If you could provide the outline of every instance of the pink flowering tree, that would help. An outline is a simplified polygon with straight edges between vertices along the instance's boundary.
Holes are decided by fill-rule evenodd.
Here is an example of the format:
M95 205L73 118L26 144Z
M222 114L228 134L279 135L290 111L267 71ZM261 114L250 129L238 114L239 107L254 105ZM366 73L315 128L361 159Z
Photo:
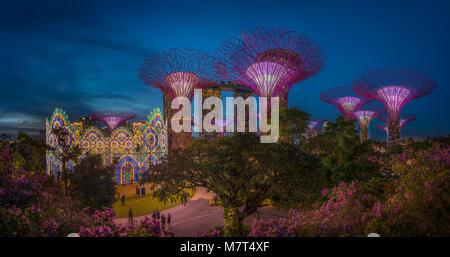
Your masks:
M371 156L369 162L375 162L381 165L380 177L364 182L353 181L349 184L341 183L336 187L329 190L325 189L321 192L327 200L309 210L298 213L291 211L288 218L282 218L278 220L254 220L250 236L366 236L373 231L383 236L448 236L450 232L449 192L448 187L450 171L449 145L436 143L427 149L416 151L407 148L403 153L386 157Z
M115 215L113 209L109 208L104 211L95 211L93 215L95 222L94 226L88 227L82 226L79 232L80 236L85 237L155 237L174 236L173 232L168 229L166 230L161 228L161 221L158 219L150 219L146 217L140 221L138 225L134 224L123 225L116 223L115 219Z

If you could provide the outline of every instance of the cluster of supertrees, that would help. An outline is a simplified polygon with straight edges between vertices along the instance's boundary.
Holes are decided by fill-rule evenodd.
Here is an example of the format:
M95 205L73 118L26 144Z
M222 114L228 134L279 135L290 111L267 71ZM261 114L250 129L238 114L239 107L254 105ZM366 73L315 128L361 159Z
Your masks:
M162 52L149 57L141 65L138 71L138 77L147 85L161 89L164 93L169 94L172 99L178 96L192 97L193 89L205 87L218 80L230 81L251 88L259 97L280 97L281 108L288 108L288 94L293 85L317 74L324 66L325 58L323 50L318 44L301 34L283 28L271 27L258 27L238 34L221 44L214 55L210 55L202 51L189 49L174 49ZM171 148L184 147L183 140L172 140ZM186 134L169 132L169 136L182 138L192 136ZM166 115L169 121L172 117Z
M287 29L275 27L258 27L253 29L241 32L221 44L214 55L198 50L188 49L175 49L164 51L149 57L142 63L138 70L138 77L147 85L161 89L164 94L168 94L172 99L179 96L192 97L194 88L202 88L207 87L219 80L233 82L251 88L259 97L280 97L281 108L287 108L289 92L293 85L307 79L321 71L326 60L323 49L314 41L303 35ZM391 68L385 68L367 72L353 82L351 86L335 88L323 93L321 99L336 106L346 119L356 119L360 125L361 133L361 141L367 140L369 136L368 128L371 121L377 116L384 112L388 113L387 127L389 131L388 141L395 144L400 138L400 112L402 108L408 101L427 94L431 92L435 86L435 82L428 76L411 69ZM174 139L178 137L191 137L190 133L171 133L169 124L169 136L174 137L172 148L183 147L185 140ZM385 110L375 105L365 105L376 100L385 106ZM308 126L307 133L311 137L315 128L308 127L316 121L312 119ZM166 115L167 120L171 120L171 115Z
M436 82L427 75L412 69L407 69L396 67L391 68L382 68L370 71L362 75L352 82L351 86L335 88L323 92L320 96L323 101L335 105L342 114L345 119L356 119L360 126L360 133L361 141L366 141L369 137L369 133L368 128L371 121L379 115L387 112L388 116L380 119L388 124L384 127L378 126L387 132L389 145L394 145L398 144L401 138L400 133L401 128L416 117L409 116L401 117L400 113L404 105L408 102L414 99L428 94L432 92L436 86ZM380 107L381 103L385 108Z

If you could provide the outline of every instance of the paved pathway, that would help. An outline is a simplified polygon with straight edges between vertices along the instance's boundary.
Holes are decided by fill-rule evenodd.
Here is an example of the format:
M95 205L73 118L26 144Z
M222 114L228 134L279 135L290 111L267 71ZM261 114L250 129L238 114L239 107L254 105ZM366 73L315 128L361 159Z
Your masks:
M184 236L188 237L197 236L197 232L202 232L209 228L212 228L217 225L224 225L224 221L222 215L223 207L219 206L209 206L208 204L214 193L207 193L205 188L200 188L191 200L190 200L184 205L179 205L160 212L166 216L169 212L171 215L171 221L175 236L183 237ZM283 217L287 216L287 211L277 210L272 207L263 207L258 209L259 216L264 219ZM244 220L244 223L251 224L255 215L251 215ZM133 219L138 222L146 216L151 218L151 214L137 217ZM128 223L128 218L117 219L119 223L124 224Z

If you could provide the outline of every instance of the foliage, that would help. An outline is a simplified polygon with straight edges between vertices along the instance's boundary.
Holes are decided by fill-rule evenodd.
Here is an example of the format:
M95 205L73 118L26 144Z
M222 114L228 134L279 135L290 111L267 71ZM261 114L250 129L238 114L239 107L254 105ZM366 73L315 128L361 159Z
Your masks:
M450 235L450 226L448 222L450 219L450 189L448 186L450 178L450 160L449 156L450 146L435 142L429 149L417 151L410 149L405 150L402 154L395 155L386 160L381 158L373 158L372 162L379 162L383 164L382 171L387 174L393 174L394 179L393 184L394 189L387 199L384 203L380 203L379 208L375 214L376 218L371 225L372 229L382 234L397 236L446 236Z
M0 161L1 166L0 173L0 236L65 236L70 233L78 230L81 225L85 224L87 225L93 222L87 211L80 203L62 195L57 183L49 176L42 174L33 174L22 169L16 170L13 164L13 156L10 152L9 145L5 145L2 150Z
M313 208L294 215L293 213L286 219L265 221L261 220L254 221L250 235L256 236L365 236L373 231L383 236L450 236L450 228L448 221L450 217L449 201L450 197L448 187L450 171L449 146L436 143L431 148L415 152L410 150L387 158L373 156L368 160L381 164L380 173L385 177L373 178L367 182L354 181L349 184L341 183L336 187L329 190L324 189L323 194L326 199L324 203Z
M326 185L326 175L325 170L322 165L319 158L311 154L303 152L295 145L281 143L273 147L277 154L271 154L277 157L272 161L276 161L276 168L279 173L279 181L273 185L272 192L270 199L275 206L283 208L306 208L311 206L315 202L321 198L320 192Z
M64 182L64 194L68 195L68 189L70 177L69 166L68 167L69 160L77 164L82 153L81 148L77 145L70 146L68 139L69 133L63 126L58 128L53 128L52 131L56 136L58 145L61 151L57 156L60 161L61 161L62 165L62 174L59 174L59 178Z
M306 122L309 120L310 116L309 114L301 110L297 107L293 107L289 109L283 109L285 108L280 109L279 117L280 123L280 142L284 142L293 143L294 135L298 137L305 131L306 126Z
M146 217L140 221L139 225L129 223L128 225L122 225L115 222L115 216L113 210L110 208L108 208L104 211L100 211L96 210L93 214L93 217L95 221L94 225L90 227L84 226L81 227L79 233L81 237L154 237L173 236L173 232L169 230L162 229L160 220L156 218L150 219Z
M302 148L308 151L314 153L321 157L323 164L327 171L327 180L330 187L335 186L341 181L348 183L354 180L367 180L376 174L377 166L367 161L368 157L373 155L374 151L370 141L360 144L356 124L354 120L345 121L340 115L335 122L328 122L322 134L315 137Z
M82 202L88 206L92 210L98 210L107 207L112 207L115 201L116 190L115 185L115 178L114 165L105 167L102 162L102 159L100 155L88 155L77 165L75 166L74 171L71 177L71 193L77 192L81 197Z
M28 135L21 131L19 131L17 135L17 140L11 143L9 143L10 138L5 134L2 135L0 145L6 144L10 144L10 150L13 155L14 168L18 169L22 168L29 171L40 173L45 173L45 152L48 148L45 143L44 139L34 139Z
M223 214L226 226L224 234L229 235L243 235L245 228L242 222L244 218L255 212L263 201L278 191L279 202L289 204L289 200L284 202L281 198L287 196L291 197L287 190L281 191L283 187L281 183L285 183L287 189L295 187L296 180L289 179L292 174L304 172L304 168L309 166L304 163L298 164L297 159L306 157L291 145L283 143L277 144L261 144L258 137L253 134L238 133L232 137L224 137L208 141L198 140L184 150L172 151L167 161L152 168L153 173L148 176L153 184L155 195L163 199L171 199L174 195L183 200L182 190L188 188L203 187L216 193L224 209Z
M201 233L197 233L197 236L200 237L223 237L224 235L224 227L222 226L216 226L212 229L208 229Z

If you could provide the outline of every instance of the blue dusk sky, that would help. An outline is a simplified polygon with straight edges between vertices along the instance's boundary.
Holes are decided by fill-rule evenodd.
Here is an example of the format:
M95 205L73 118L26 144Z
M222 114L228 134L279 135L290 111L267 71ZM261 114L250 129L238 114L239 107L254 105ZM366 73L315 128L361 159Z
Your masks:
M256 0L252 1L110 1L3 1L0 12L0 88L0 133L16 134L19 129L34 135L45 129L45 117L49 117L56 106L65 109L71 121L97 110L120 109L137 113L137 120L144 119L152 108L162 108L162 95L158 90L144 85L137 77L137 68L148 55L169 48L197 48L213 53L221 43L238 32L262 25L280 26L306 35L321 44L326 53L327 61L324 69L316 76L295 85L290 91L289 106L297 106L314 117L334 120L339 114L335 107L319 100L319 94L329 88L348 85L362 73L375 68L387 66L410 67L430 75L438 84L433 94L409 102L402 110L402 114L417 115L418 119L405 126L401 133L405 136L444 136L450 133L449 107L450 85L450 0L405 1L366 0L362 1L315 0L277 1ZM372 124L371 133L374 138L383 139L385 134Z

